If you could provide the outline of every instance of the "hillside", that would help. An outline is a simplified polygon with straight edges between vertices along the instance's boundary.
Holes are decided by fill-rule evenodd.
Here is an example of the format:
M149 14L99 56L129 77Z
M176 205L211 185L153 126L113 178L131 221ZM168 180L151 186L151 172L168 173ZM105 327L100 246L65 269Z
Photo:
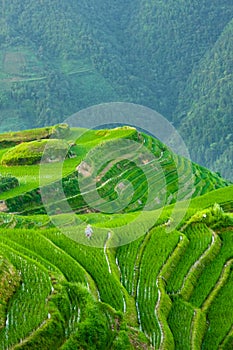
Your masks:
M56 124L72 114L88 106L111 101L124 101L137 103L153 108L175 123L192 151L193 160L220 172L225 177L232 178L231 149L231 130L225 131L226 125L231 125L232 107L231 99L232 83L232 72L231 57L232 37L230 31L233 6L229 0L217 1L206 0L201 2L195 1L152 1L146 0L126 1L89 1L69 0L64 3L60 0L43 0L43 6L39 2L14 0L10 2L3 1L0 19L0 131L17 130ZM192 142L187 135L187 128L190 135L190 125ZM200 134L196 135L195 130L200 130ZM198 146L200 137L202 148ZM216 141L218 134L221 142ZM203 98L206 104L203 108ZM203 91L204 97L199 93Z
M50 350L84 349L88 350L179 349L231 350L232 346L233 308L233 276L232 271L233 253L233 186L205 168L172 153L170 149L159 141L131 127L116 128L111 130L92 130L70 129L63 124L53 127L0 135L1 157L13 150L19 161L19 165L1 166L2 179L11 183L15 178L20 181L12 187L4 187L1 194L0 235L0 348ZM73 157L63 157L62 186L73 212L62 211L65 207L58 201L57 192L61 159L45 162L46 156L42 158L42 165L38 164L38 158L32 165L25 165L21 157L23 153L19 146L27 144L27 158L35 142L49 145L48 136L52 135L52 140L60 142L66 134ZM86 187L91 185L92 172L99 166L95 182L100 196L106 200L107 210L100 206L97 211L92 191ZM108 205L117 203L116 196L123 199L124 207L118 206L110 213ZM164 189L166 194L161 202L155 201L156 205L151 206L151 198L159 198ZM84 235L88 223L94 231L90 240ZM130 180L134 194L129 196L127 188ZM50 215L45 212L43 204L49 198L47 209ZM88 200L85 204L80 198L80 192ZM193 175L193 187L187 186L191 177ZM125 200L124 194L130 197L129 201ZM105 147L109 152L106 156ZM179 222L174 221L179 216Z
M77 213L96 212L104 211L105 206L107 212L132 212L140 210L144 207L148 210L158 209L165 205L204 194L210 191L229 185L229 183L218 175L180 156L175 155L172 151L158 140L141 132L132 127L123 127L110 130L98 130L70 129L65 125L58 126L48 129L38 129L9 134L3 134L0 138L1 151L0 170L2 175L10 174L19 180L20 186L0 195L0 199L4 199L5 211L17 212L27 214L45 214L47 210L51 215L64 212L63 203L63 191L72 210ZM62 171L62 185L59 185L59 175ZM61 133L62 129L63 140L59 139ZM39 185L45 189L41 192ZM51 130L57 130L57 134L52 132ZM20 136L24 142L20 144ZM47 208L43 207L46 201ZM61 159L64 161L61 167ZM52 138L48 139L50 133Z
M207 55L206 54L198 65L193 71L186 85L186 87L180 96L179 112L183 114L180 119L180 130L191 152L191 156L200 164L206 164L206 166L212 166L213 170L221 169L227 178L232 178L233 160L233 128L232 123L228 116L232 115L232 104L228 102L233 92L232 79L233 43L231 39L233 35L233 20L226 27L220 37ZM198 147L190 147L198 139ZM226 148L225 140L227 140L228 147Z

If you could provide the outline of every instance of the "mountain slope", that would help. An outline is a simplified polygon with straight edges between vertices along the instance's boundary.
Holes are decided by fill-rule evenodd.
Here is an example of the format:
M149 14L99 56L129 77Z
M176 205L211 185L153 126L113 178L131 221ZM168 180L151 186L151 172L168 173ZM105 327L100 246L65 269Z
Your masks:
M229 48L224 42L231 41L232 36L225 34L225 29L232 18L232 3L228 0L220 2L207 0L203 2L193 1L154 1L142 0L123 2L108 1L102 0L97 3L93 1L86 2L75 0L70 0L65 3L59 0L38 2L14 0L10 2L3 1L0 32L0 127L0 131L15 130L54 124L63 120L68 116L87 106L110 101L129 101L147 106L155 109L177 125L185 122L186 116L190 111L196 115L194 129L198 129L201 119L205 117L211 118L212 114L219 114L225 125L231 122L231 100L229 96L232 88L232 79L229 78L228 85L218 91L217 99L221 99L227 107L221 109L221 113L217 112L213 94L208 94L205 101L208 106L208 111L202 110L196 102L197 97L194 83L194 74L198 75L198 84L200 91L206 89L209 73L205 66L216 68L217 62L212 52L220 46L223 58L230 57ZM231 169L228 163L230 143L223 132L220 138L224 139L217 156L212 150L212 141L206 137L204 164L218 171L224 170L222 176L231 176ZM213 84L218 86L218 81L223 78L221 74L215 74L213 78ZM206 135L212 133L213 124L207 128ZM199 140L196 135L192 138L197 145ZM220 132L217 125L213 133ZM188 106L183 99L189 98ZM233 73L229 64L229 75ZM186 135L182 127L179 128Z
M0 143L7 148L2 148L0 170L3 176L9 174L18 178L20 186L0 195L9 211L23 213L45 213L43 201L48 198L50 214L63 210L63 200L60 196L59 186L60 162L64 158L62 186L61 193L64 189L68 201L74 211L80 213L92 211L102 211L104 205L108 207L107 212L132 212L140 210L144 207L150 210L162 207L166 204L175 203L180 200L202 195L215 189L229 185L229 183L214 173L180 156L175 155L172 151L158 140L138 131L132 127L125 127L95 131L96 130L69 129L67 125L62 125L51 128L41 129L9 134L3 134ZM43 196L39 188L39 179L40 185L47 186ZM54 138L64 138L64 140L48 139L48 135ZM99 197L104 198L105 205L101 201ZM25 142L20 144L20 137ZM43 162L49 162L48 166ZM113 208L111 202L115 203ZM80 132L84 134L80 137Z
M69 129L66 124L53 127L0 135L1 160L8 159L8 166L1 164L2 180L11 182L15 175L20 180L15 186L2 188L0 207L0 348L51 350L92 349L107 350L160 349L173 350L179 348L192 349L230 349L232 344L232 311L233 303L232 247L233 204L232 200L233 186L210 171L175 154L161 142L131 127L100 130ZM63 201L59 199L59 180L61 175L63 191L73 210L66 212ZM46 153L42 160L42 169L38 163L38 158L46 141L48 146L52 141L53 154ZM91 186L93 173L99 196L107 201L99 206ZM53 157L55 145L60 147L61 141L66 145L66 150ZM91 239L86 237L85 230L88 224L92 227ZM44 193L49 197L49 204L44 209L45 201ZM116 206L118 197L123 200ZM38 188L39 180L45 177ZM71 149L67 153L68 141ZM193 186L189 187L193 176ZM177 209L175 201L180 204Z
M201 164L206 164L216 170L221 168L222 173L229 178L232 178L233 160L233 127L231 118L233 110L232 105L228 102L233 92L232 79L233 43L232 39L233 33L233 20L227 26L211 51L202 59L200 63L193 71L187 83L186 88L180 97L180 101L179 108L185 116L180 120L180 130L187 144L191 151L191 157ZM198 145L194 144L198 138ZM226 149L226 140L228 146Z
M165 2L161 1L152 1L144 0L142 1L137 1L134 11L134 16L130 23L131 45L131 60L134 64L138 76L146 81L148 85L154 93L154 97L151 96L151 106L155 108L169 119L177 120L174 111L178 103L178 94L183 91L184 85L193 68L200 60L213 46L226 25L232 17L232 6L229 1L225 1L220 4L218 1L205 1L201 2L195 1L177 1L174 5L174 1L170 0Z

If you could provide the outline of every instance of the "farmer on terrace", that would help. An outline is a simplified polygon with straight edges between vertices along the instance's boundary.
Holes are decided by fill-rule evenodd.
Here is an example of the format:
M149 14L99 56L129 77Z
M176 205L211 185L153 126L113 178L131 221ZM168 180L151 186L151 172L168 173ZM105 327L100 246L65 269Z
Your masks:
M93 230L90 224L88 224L85 230L86 237L89 239L90 239L93 233Z

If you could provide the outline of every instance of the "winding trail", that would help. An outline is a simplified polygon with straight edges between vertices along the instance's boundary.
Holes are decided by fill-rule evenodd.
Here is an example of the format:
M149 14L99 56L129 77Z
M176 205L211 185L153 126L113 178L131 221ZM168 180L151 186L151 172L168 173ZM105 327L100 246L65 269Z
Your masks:
M107 262L109 273L112 274L111 266L109 260L109 258L107 252L107 244L111 237L111 232L108 232L108 234L107 238L105 242L104 249L104 254Z
M140 270L141 260L146 246L150 239L152 234L152 230L150 230L145 236L144 240L141 243L138 249L138 252L135 260L134 269L134 275L132 283L132 294L135 300L136 305L137 319L139 326L140 330L142 331L141 317L140 312L138 305L138 298L140 282Z
M51 315L52 315L54 311L54 307L52 305L49 311L48 309L48 314L47 319L44 319L41 323L36 329L32 330L32 332L27 336L23 339L21 339L19 344L21 347L21 345L25 344L36 335L37 332L50 322L52 321L52 319ZM54 288L57 282L53 281L55 282L52 284L52 288L50 293L46 300L46 304L49 304L48 299L48 297L50 297L55 293L55 289ZM14 350L16 345L17 347L18 345L18 344L14 344L7 349L10 350ZM51 278L51 283L52 283L52 279Z
M48 238L45 236L43 235L41 236L57 249L61 252L69 257L69 259L71 259L77 264L78 264L83 271L86 278L87 287L93 294L98 301L99 299L99 294L100 296L98 289L94 280L84 267L79 261L75 259L65 251L52 241Z
M165 333L163 329L162 322L159 318L159 310L161 302L161 297L162 293L159 286L159 280L160 276L159 275L156 281L156 285L158 289L158 299L155 308L155 314L159 327L161 336L159 349L162 349L162 345L164 341L165 335Z
M197 308L195 308L190 329L190 349L201 349L202 343L204 336L206 328L206 318L205 313L203 313L201 309Z
M138 252L135 260L134 269L134 276L132 284L132 293L136 300L137 298L137 293L139 281L140 267L142 257L147 244L149 241L151 237L152 233L151 229L145 236L144 240L141 243L138 249Z
M121 271L117 262L117 260L115 254L115 249L113 248L109 248L109 244L114 235L114 232L109 230L108 233L107 239L105 243L104 250L105 257L108 265L109 271L114 278L115 278L116 282L121 290L122 294L123 304L123 309L124 313L126 316L127 322L130 326L137 327L138 325L137 318L137 314L135 302L134 298L131 296L129 294L125 288L120 281L121 277Z
M189 271L185 277L181 288L178 294L179 294L187 301L189 300L195 287L195 283L193 281L194 279L197 280L204 268L206 264L210 262L216 257L219 252L221 248L221 241L218 235L212 230L211 229L212 236L212 240L209 246L195 262L192 266Z
M158 299L155 308L155 315L160 329L161 337L160 341L159 350L167 350L166 337L170 335L169 339L169 343L170 349L175 349L175 346L173 336L167 322L165 314L163 321L160 316L160 311L163 295L170 299L169 295L166 293L165 286L166 282L169 278L173 271L173 262L176 257L180 258L180 256L187 247L188 241L187 237L180 234L180 238L176 246L171 254L161 268L158 274L156 281L156 285L158 289ZM167 332L165 329L165 322L167 327ZM163 315L163 310L162 313Z
M225 284L227 281L231 271L231 269L233 265L233 259L229 259L225 264L221 274L218 281L204 302L201 308L203 312L206 312L209 308L214 300L221 289Z
M225 346L225 344L227 344L228 339L229 339L233 338L233 325L230 330L226 336L219 345L219 350L223 350Z

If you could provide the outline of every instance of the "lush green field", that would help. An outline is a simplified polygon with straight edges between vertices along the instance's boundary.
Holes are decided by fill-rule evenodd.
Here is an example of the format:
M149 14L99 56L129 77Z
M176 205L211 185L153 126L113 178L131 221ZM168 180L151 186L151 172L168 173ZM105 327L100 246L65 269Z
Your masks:
M232 297L231 274L233 244L231 227L233 223L232 215L222 213L222 218L212 215L212 221L200 224L196 216L190 216L189 223L185 230L166 233L164 224L159 224L146 235L127 245L118 248L106 249L94 248L79 244L52 228L48 218L36 216L27 218L14 216L10 214L2 214L0 237L0 255L9 261L15 270L11 269L11 278L15 283L16 293L10 295L11 305L3 312L4 326L0 332L2 348L19 343L18 348L32 349L42 336L47 340L37 345L39 349L71 348L84 341L86 350L94 346L91 342L94 336L99 342L98 349L115 349L115 343L137 345L149 349L149 342L156 349L201 349L196 344L203 344L204 349L217 349L218 344L230 350L232 321L230 315ZM110 217L99 214L89 214L82 217L94 224L96 236L98 233L98 226L109 227L112 233L128 219L133 220L132 214L125 214L125 219L117 215ZM211 259L205 261L205 268L200 270L199 263L206 251L210 249L212 227L220 223L216 233L222 242L221 246ZM84 310L89 298L93 298L91 302L98 311L100 322L90 321L93 326L89 331L91 335L87 336L87 322ZM191 272L197 272L198 277L188 299L181 290ZM23 315L27 315L27 308L22 314L17 311L29 307L34 312L22 319ZM14 271L20 271L20 288ZM42 302L38 305L38 297L48 301L46 305ZM87 287L89 291L80 290L79 283ZM201 314L200 322L195 320L198 310ZM99 332L101 322L105 322L105 329ZM224 219L226 227L222 229L220 221ZM217 340L209 334L207 324ZM140 330L145 334L148 340L143 340ZM81 328L83 332L81 339L77 332ZM52 338L48 340L48 334L53 329ZM198 209L204 211L205 203ZM222 189L222 201L226 200ZM219 324L219 311L221 315L221 324ZM60 334L58 339L54 334ZM167 217L164 213L164 222ZM216 192L220 199L220 193ZM77 226L76 231L81 229Z
M142 148L136 129L130 128L119 128L111 130L72 130L68 137L72 142L74 157L61 163L45 164L44 183L52 204L58 208L61 202L55 197L61 167L64 192L73 205L74 213L59 212L49 216L43 208L40 197L39 180L40 165L1 166L2 175L11 174L19 179L19 187L6 188L1 195L0 232L0 348L4 350L11 349L68 350L79 349L108 350L158 349L171 350L232 349L233 330L233 277L232 273L233 259L233 186L209 171L173 154L158 141L144 134L141 137L150 154L160 159L141 158L143 165L139 167L136 158L131 157L130 148L133 141L140 153ZM111 213L91 209L98 201L90 184L90 170L97 162L97 187L100 197L111 203L120 196L128 195L129 180L134 193L124 209ZM189 183L190 171L194 174L194 189L184 186L179 190L177 174L181 174L184 183ZM117 163L113 161L119 155L116 147L126 140L131 141L120 152L128 155ZM82 163L89 152L90 166L81 166L81 179L73 171ZM109 159L97 157L105 146L114 151ZM82 187L91 198L87 205L77 192ZM92 225L93 233L90 241L85 235L86 224ZM161 193L161 202L152 207L153 198L158 197ZM37 138L44 138L44 131L36 131ZM2 157L9 148L5 148L1 152ZM33 142L30 136L27 143ZM161 183L162 173L165 179ZM125 185L117 188L119 183Z
M63 181L63 187L70 206L76 213L85 213L93 207L100 211L105 211L98 196L104 199L107 206L111 209L111 202L115 201L116 205L112 211L119 211L118 197L126 202L130 197L133 189L132 199L120 212L131 212L143 209L153 210L170 203L202 195L218 188L224 187L229 183L217 175L204 168L192 163L186 159L175 155L164 145L159 141L145 134L137 132L134 128L126 127L109 130L95 130L73 129L69 131L64 125L48 128L22 132L2 135L3 144L13 141L20 144L20 140L26 142L10 148L3 148L0 152L0 174L5 175L10 174L18 178L20 186L0 195L0 199L7 199L7 205L10 211L29 214L36 213L45 213L42 201L38 193L39 185L52 184L44 191L51 194L48 201L52 212L57 213L62 205L61 201L55 190L58 186L56 182L61 176L67 179ZM56 161L51 160L52 145L60 142L55 140L45 141L48 137L56 138L63 137L70 146L69 150L71 158L63 156L64 161L59 160L59 153ZM38 163L42 154L43 144L46 145L41 164L33 164ZM90 177L94 169L95 176ZM131 149L127 141L132 143ZM81 194L85 191L85 197ZM110 159L107 158L108 151Z

